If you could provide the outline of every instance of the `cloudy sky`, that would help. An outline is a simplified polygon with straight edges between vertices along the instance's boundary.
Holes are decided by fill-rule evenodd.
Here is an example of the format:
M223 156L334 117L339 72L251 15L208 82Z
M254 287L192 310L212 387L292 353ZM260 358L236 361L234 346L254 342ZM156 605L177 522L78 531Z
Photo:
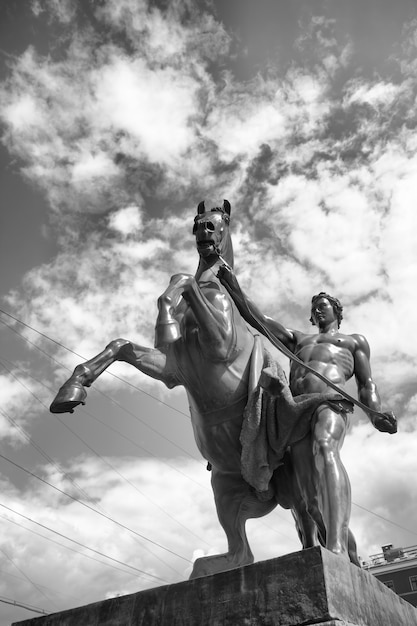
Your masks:
M36 615L7 601L50 612L187 578L195 556L226 550L225 539L216 518L207 471L194 443L183 389L169 391L128 366L116 365L91 388L87 405L71 415L52 416L47 407L75 364L100 352L111 339L121 336L152 347L157 300L174 272L194 272L198 263L191 232L196 205L203 198L228 199L232 205L232 228L237 272L243 286L262 309L289 327L308 332L310 295L325 289L344 302L344 332L365 334L371 346L373 373L384 402L399 417L399 432L394 437L376 432L363 414L356 412L342 454L352 481L353 503L351 526L364 560L388 542L400 547L417 544L416 365L417 193L417 61L417 10L413 0L256 0L80 0L4 0L0 10L1 219L0 312L0 473L0 622L4 624ZM250 541L257 561L300 549L290 515L281 509L248 524Z

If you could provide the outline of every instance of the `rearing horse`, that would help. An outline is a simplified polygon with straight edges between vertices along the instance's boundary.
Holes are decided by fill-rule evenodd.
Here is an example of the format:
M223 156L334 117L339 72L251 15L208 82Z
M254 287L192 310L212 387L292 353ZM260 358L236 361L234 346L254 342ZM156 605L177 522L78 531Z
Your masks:
M86 394L85 387L89 387L105 369L115 361L127 362L146 374L165 383L168 389L180 385L185 387L189 400L191 419L197 445L202 455L211 465L211 480L219 520L227 536L228 551L223 554L203 557L196 560L190 578L214 573L252 563L254 559L247 540L245 525L247 519L264 516L279 504L292 509L304 548L318 544L317 529L323 536L323 529L318 529L309 517L288 476L281 494L277 471L274 475L274 492L270 499L261 500L241 474L241 447L240 439L245 408L265 362L266 353L263 348L255 350L255 339L217 275L218 270L225 260L233 268L233 250L229 231L230 205L226 199L221 207L211 206L206 209L204 202L199 204L193 230L199 255L199 264L195 275L177 274L173 276L167 289L158 300L159 312L156 325L155 348L143 347L125 339L112 340L98 356L76 367L72 375L59 391L49 410L55 413L72 412L76 405L85 403ZM305 401L312 411L324 399L313 395Z

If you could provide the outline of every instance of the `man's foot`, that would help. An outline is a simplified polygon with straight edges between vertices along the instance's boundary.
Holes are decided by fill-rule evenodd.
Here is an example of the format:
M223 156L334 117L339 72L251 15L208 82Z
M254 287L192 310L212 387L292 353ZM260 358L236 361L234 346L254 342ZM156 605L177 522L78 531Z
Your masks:
M84 387L79 381L75 381L70 379L60 388L55 398L50 406L50 411L53 413L64 413L66 412L73 413L75 407L80 404L85 405L85 400L87 396L87 393Z

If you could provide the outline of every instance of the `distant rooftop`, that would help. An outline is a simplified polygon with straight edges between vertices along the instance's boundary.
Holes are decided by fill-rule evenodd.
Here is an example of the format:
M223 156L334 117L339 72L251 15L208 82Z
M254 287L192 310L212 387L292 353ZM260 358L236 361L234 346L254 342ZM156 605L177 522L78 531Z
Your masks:
M388 544L381 547L382 551L381 553L370 555L368 561L364 561L362 564L365 569L374 568L372 567L396 563L398 563L414 559L417 559L417 545L404 548L397 548L392 546L392 544Z

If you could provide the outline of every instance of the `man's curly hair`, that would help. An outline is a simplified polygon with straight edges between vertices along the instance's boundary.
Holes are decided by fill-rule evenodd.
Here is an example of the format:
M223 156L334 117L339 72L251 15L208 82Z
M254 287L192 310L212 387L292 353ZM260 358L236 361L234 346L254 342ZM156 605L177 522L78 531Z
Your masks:
M311 316L309 321L315 326L312 313L314 305L317 300L321 298L326 298L331 304L335 313L338 323L338 327L340 327L341 322L343 318L343 307L338 299L324 292L320 292L319 294L313 296L311 302Z

